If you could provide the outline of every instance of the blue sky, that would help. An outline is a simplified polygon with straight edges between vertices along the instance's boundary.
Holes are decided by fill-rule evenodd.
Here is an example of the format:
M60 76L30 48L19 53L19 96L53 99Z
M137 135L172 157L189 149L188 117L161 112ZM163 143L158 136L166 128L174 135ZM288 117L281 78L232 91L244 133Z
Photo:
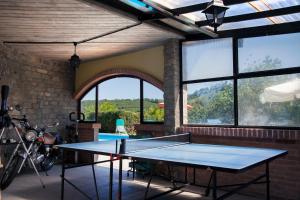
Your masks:
M111 100L116 99L136 99L140 98L140 80L138 79L133 78L119 77L120 78L115 78L105 81L100 84L99 85L99 91L98 89L99 95L99 100L107 99ZM146 82L144 82L144 96L145 98L149 98L162 99L163 95L162 91L150 84ZM93 89L85 96L84 100L91 100L94 98L95 94L95 89Z

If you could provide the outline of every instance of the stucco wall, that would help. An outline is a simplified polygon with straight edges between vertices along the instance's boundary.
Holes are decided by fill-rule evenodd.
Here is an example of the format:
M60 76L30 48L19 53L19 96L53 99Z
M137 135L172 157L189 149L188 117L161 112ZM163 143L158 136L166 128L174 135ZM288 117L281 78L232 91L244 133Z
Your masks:
M115 69L129 69L138 71L147 74L160 81L163 82L164 68L164 55L163 50L164 50L163 46L156 47L139 51L118 56L111 57L82 63L78 69L77 68L76 77L75 90L77 91L92 78L97 74L108 70Z

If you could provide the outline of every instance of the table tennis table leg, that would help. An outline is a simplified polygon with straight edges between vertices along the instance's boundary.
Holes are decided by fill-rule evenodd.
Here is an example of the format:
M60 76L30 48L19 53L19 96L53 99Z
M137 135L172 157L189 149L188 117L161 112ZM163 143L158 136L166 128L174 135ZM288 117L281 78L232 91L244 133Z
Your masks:
M112 200L113 188L113 157L111 154L110 159L110 166L109 181L109 200Z
M64 160L65 156L65 152L66 151L62 150L62 166L61 181L61 200L65 199L64 198L64 182L65 178L64 180L65 176L65 158Z
M136 174L135 170L136 171L135 167L136 169L135 164L136 160L133 159L132 161L133 161L132 165L133 163L133 174L132 179L135 180L135 172Z
M92 165L93 177L95 187L97 199L98 200L100 199L99 194L97 183L95 171L94 162L94 154L91 154Z
M123 170L122 168L123 162L122 158L120 158L119 163L119 180L118 185L119 183L118 188L118 200L121 200L122 198L122 183L123 177L122 170Z
M266 200L270 200L270 183L269 168L269 162L266 162Z
M154 169L152 169L155 168L154 166L153 168L151 168L150 175L150 177L148 181L146 190L144 195L144 199L146 200L147 198L150 187L151 182L153 177L153 175L154 171L153 173Z
M212 187L213 191L213 200L217 200L217 172L214 170L212 173L212 182L213 180L212 185L213 189Z

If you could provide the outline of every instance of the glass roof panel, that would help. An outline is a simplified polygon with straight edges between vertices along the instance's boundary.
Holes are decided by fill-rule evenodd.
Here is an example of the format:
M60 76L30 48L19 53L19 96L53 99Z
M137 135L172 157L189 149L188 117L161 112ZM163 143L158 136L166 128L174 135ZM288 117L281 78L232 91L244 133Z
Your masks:
M300 5L300 0L262 0L260 1L255 1L250 3L254 5L254 6L256 5L263 9L264 10L276 9L280 8L293 6L298 5Z
M300 21L300 13L296 13L294 14L284 15L276 17L275 18L279 21L281 21L278 23L292 22L296 21Z
M162 5L168 8L173 9L177 8L182 7L198 4L209 2L211 1L209 0L152 0L152 1Z
M300 0L257 0L246 3L231 5L227 11L225 17L227 17L252 13L293 6L300 5ZM300 13L281 16L271 17L252 20L243 21L231 23L226 23L220 26L218 30L225 30L252 27L267 25L284 23L289 22L300 21ZM172 9L210 2L212 0L150 0L153 2L161 5L167 8ZM155 12L156 10L150 6L140 0L120 0L123 2L144 12ZM201 10L196 12L188 13L181 15L188 18L193 21L202 21L207 19ZM162 21L172 26L188 32L194 32L193 28L187 26L169 19L162 19Z
M263 18L262 19L248 20L239 22L229 23L222 24L218 29L219 30L225 30L236 29L252 27L268 25L270 25L273 23L267 19Z
M153 12L154 10L153 8L138 0L120 0L125 3L126 3L126 4L131 6L135 8L144 12Z

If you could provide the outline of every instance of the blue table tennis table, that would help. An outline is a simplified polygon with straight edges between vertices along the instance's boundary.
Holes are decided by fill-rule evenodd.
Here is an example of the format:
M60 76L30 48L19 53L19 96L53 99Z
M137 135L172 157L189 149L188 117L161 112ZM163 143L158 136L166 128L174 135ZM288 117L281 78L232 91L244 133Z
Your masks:
M94 168L94 164L105 162L110 162L109 191L109 200L113 199L112 195L113 169L113 161L119 161L118 194L117 199L122 200L122 163L123 159L128 159L148 161L155 163L165 163L169 166L181 166L188 167L209 169L211 176L208 185L203 187L206 187L206 196L212 191L212 200L222 200L229 197L252 184L266 184L266 199L270 200L270 184L269 163L273 160L287 154L287 150L283 150L264 148L244 147L236 146L201 144L191 143L191 133L161 137L131 140L127 139L79 143L58 145L57 147L63 151L63 156L65 151L84 151L92 154L105 155L111 156L109 160L97 162L82 164L74 166L68 166L63 162L62 166L61 199L64 200L64 183L67 182L90 199L92 199L67 179L65 177L65 170L76 167L92 165L95 186L97 194L97 198L99 198ZM217 172L242 173L261 165L265 165L265 171L261 175L246 183L236 183L228 185L218 185L217 178ZM218 190L226 187L233 187L233 189L222 195L217 194ZM160 194L149 198L146 196L149 189L152 177L150 177L145 194L145 199L152 199L160 196ZM164 194L183 188L175 185L170 191L164 192Z

